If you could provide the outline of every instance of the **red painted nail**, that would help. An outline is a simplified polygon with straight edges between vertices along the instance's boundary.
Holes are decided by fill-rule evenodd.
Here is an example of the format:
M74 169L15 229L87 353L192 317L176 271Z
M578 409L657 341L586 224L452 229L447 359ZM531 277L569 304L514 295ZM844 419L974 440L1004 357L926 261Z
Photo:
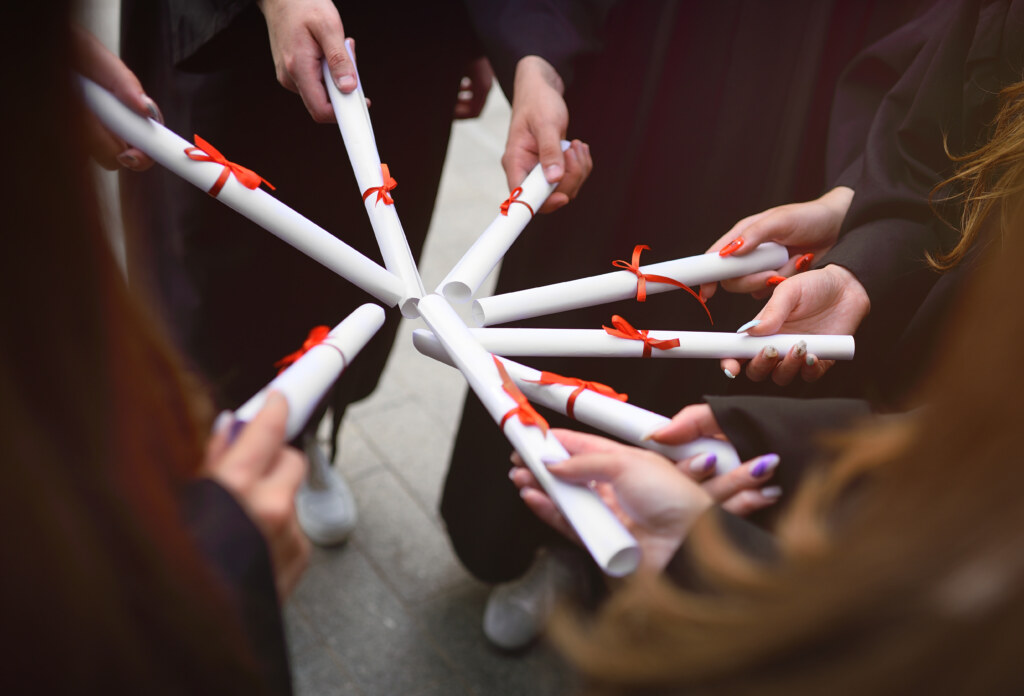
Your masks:
M744 239L741 237L733 240L719 251L719 256L724 257L729 256L741 248L744 244Z
M795 266L797 271L802 272L806 270L811 264L813 260L815 255L812 253L807 253L800 257L796 262Z
M766 280L766 287L774 287L786 280L786 277L776 275L771 277Z

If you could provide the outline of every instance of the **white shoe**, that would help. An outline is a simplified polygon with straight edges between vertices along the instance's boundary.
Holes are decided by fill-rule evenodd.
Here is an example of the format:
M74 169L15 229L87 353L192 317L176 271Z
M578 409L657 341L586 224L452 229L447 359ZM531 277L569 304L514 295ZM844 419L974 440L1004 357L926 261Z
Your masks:
M321 546L336 545L345 542L357 524L357 511L354 497L348 485L331 464L315 436L310 434L305 437L303 448L309 460L308 472L296 495L296 510L299 524L311 542Z
M567 553L561 550L557 552L541 549L531 568L519 579L496 586L488 598L483 617L483 631L490 642L499 648L513 650L524 648L541 635L559 599L574 590L578 591L583 586L585 572L580 556L571 552Z

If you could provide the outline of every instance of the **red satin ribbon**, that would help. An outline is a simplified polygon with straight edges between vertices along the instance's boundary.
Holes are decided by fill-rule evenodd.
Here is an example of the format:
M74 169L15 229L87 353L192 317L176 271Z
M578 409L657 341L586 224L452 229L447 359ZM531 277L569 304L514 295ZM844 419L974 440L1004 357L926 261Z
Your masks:
M395 179L390 176L389 169L387 164L382 163L381 168L383 179L383 185L376 187L371 187L364 192L362 196L364 201L375 192L377 193L375 204L383 200L385 205L392 205L394 201L389 192L397 187L397 183Z
M600 383L562 376L555 373L543 371L540 379L531 381L538 384L575 386L576 388L570 395L567 401L566 414L571 418L575 419L574 412L574 404L578 396L585 390L589 390L625 403L628 399L628 395L618 393L607 385Z
M683 289L700 302L713 326L713 319L703 297L683 283L666 276L641 273L639 262L642 251L651 249L648 245L635 245L631 263L624 260L616 260L612 262L612 266L632 272L637 276L637 291L636 298L638 302L646 302L646 281L669 284Z
M273 364L278 368L282 371L297 361L311 349L325 340L329 334L330 328L322 325L312 328L300 349L286 356Z
M667 340L652 339L648 336L649 330L637 330L628 323L625 319L618 315L613 315L612 322L614 328L606 326L602 327L609 335L625 339L642 341L644 343L643 358L650 358L652 354L652 348L667 350L679 346L680 342L678 338Z
M502 381L503 390L516 402L517 406L511 409L503 416L500 425L502 429L509 418L516 416L523 425L539 427L546 436L549 428L547 421L535 410L510 377L505 368L498 358L492 356Z
M194 134L195 146L186 148L184 152L191 160L206 162L214 162L224 167L220 175L208 192L211 196L216 197L224 186L232 173L240 183L249 189L257 189L261 183L265 183L271 190L277 190L271 183L253 171L226 159L216 148L199 136Z
M531 217L534 216L534 209L526 202L518 199L522 192L522 187L517 187L511 191L509 196L500 206L501 214L507 216L511 204L518 203L525 206L530 211Z

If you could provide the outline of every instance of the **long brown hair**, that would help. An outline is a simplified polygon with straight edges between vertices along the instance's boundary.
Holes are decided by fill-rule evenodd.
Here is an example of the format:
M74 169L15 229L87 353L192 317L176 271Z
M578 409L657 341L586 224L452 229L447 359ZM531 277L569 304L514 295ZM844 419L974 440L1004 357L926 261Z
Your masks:
M1020 693L1024 688L1019 635L1024 622L1024 455L1020 443L1021 415L1024 411L1024 372L1019 368L1024 340L1024 313L1013 303L1020 293L1020 271L1024 264L1024 234L1010 217L1000 243L991 248L943 339L945 347L925 390L927 408L903 423L868 426L848 436L833 468L805 484L779 529L782 561L773 567L759 567L734 550L711 519L697 527L688 541L713 592L699 595L681 591L656 576L639 577L609 602L595 623L587 625L564 620L555 624L555 638L597 693L666 692L788 694ZM1012 139L981 149L986 164L967 158L963 167L970 182L968 203L982 206L1018 193L1020 180L987 170L989 164L1024 173L1024 112L1019 85L1000 119L999 137Z
M2 111L5 181L0 193L4 245L0 260L0 442L4 492L0 506L5 537L0 568L5 658L0 690L7 692L93 691L151 693L261 692L237 617L201 559L180 517L176 491L201 465L209 418L175 357L143 309L128 294L105 238L82 143L85 113L72 88L68 2L22 4L17 21L4 22L0 33L2 86L9 98Z

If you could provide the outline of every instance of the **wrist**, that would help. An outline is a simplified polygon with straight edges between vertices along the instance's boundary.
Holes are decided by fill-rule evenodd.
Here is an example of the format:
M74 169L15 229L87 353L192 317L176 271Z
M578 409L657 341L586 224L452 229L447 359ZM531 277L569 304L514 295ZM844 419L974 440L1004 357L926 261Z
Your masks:
M843 266L835 264L829 264L823 268L841 290L843 297L847 300L865 316L869 313L871 302L866 290L854 274L850 270Z
M564 83L555 68L546 60L538 56L532 55L521 58L517 63L514 78L514 94L520 94L520 88L541 83L553 89L560 95L564 95Z
M844 217L850 206L854 195L853 189L845 186L837 186L820 197L819 201L841 218Z

